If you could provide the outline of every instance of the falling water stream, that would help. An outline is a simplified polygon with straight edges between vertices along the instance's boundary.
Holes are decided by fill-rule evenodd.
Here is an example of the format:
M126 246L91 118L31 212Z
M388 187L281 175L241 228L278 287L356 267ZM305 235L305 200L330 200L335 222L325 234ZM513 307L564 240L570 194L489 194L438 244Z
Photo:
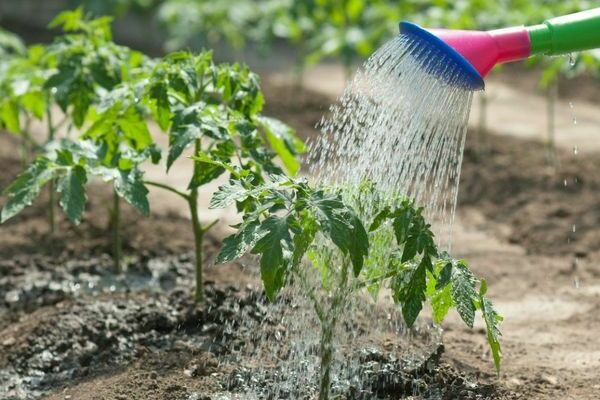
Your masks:
M440 53L408 37L399 36L382 47L366 62L347 86L342 96L319 125L322 133L311 145L307 160L312 177L321 183L344 186L350 193L365 180L373 183L382 197L390 202L398 196L408 196L425 208L441 248L449 249L468 119L473 93L462 84L460 67ZM271 329L266 329L264 323L256 323L257 338L240 351L246 360L249 354L255 365L240 368L232 386L244 388L243 399L314 399L318 390L319 358L319 324L310 303L293 284L283 295L279 303L271 307L268 318ZM406 329L398 309L385 300L376 302L364 293L349 298L334 337L337 349L332 384L336 393L345 393L345 398L370 399L368 389L371 370L365 368L364 352L377 352L382 343L390 344L385 350L394 354L404 368L423 361L440 342L439 329L423 323L416 331ZM387 245L372 250L379 262L384 262L393 246ZM354 204L362 209L363 218L369 218L369 204ZM390 370L386 379L394 380L398 373ZM353 391L361 395L347 397ZM430 393L428 398L439 398Z

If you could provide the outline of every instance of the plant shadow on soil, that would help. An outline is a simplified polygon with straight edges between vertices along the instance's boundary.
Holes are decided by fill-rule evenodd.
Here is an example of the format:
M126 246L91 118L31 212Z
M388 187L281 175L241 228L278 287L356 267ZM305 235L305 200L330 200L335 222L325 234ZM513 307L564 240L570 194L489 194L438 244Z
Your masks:
M20 216L0 227L0 385L2 398L97 399L216 399L226 392L243 393L245 383L238 376L252 374L252 369L242 368L244 360L236 359L234 350L257 335L239 322L242 315L264 322L266 306L252 262L207 268L207 304L199 307L191 302L193 268L190 257L193 241L187 219L174 215L153 215L147 220L128 207L124 211L124 246L129 265L126 274L117 277L111 267L108 216L105 206L111 196L106 187L91 185L89 206L83 223L75 228L62 218L57 235L51 237L47 232L44 196ZM508 221L511 231L506 239L536 253L571 251L584 258L600 246L600 236L595 228L600 220L597 198L599 161L562 155L564 162L557 172L545 167L542 144L494 136L491 153L481 160L470 140L466 149L459 203L479 207L488 218ZM411 398L417 382L419 392L440 399L511 399L520 397L493 384L492 373L465 373L448 364L438 346L426 361L411 371L400 368L394 355L383 350L353 353L370 377L359 390L378 392L381 398ZM278 118L288 119L297 130L315 135L314 125L326 109L329 100L304 92L309 116L301 117L302 109L291 109L283 100L269 111ZM5 134L0 134L0 187L4 187L19 171L19 162L11 152L17 141ZM209 265L221 242L212 236L205 245ZM271 87L266 94L281 99L290 98L287 87ZM577 224L577 235L569 246L564 238L574 220ZM374 394L347 393L349 399L372 399ZM267 323L265 329L275 329Z

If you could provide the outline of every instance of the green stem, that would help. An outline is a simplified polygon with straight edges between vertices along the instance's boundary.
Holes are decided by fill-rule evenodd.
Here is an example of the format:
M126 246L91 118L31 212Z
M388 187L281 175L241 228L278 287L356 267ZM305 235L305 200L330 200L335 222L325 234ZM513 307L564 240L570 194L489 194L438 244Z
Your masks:
M116 190L113 190L113 200L112 219L111 223L112 227L113 243L113 261L115 269L119 274L122 273L122 249L121 230L120 199L118 195Z
M50 180L48 188L49 192L48 215L49 220L48 221L50 233L54 234L56 230L55 195L55 180ZM46 108L46 113L48 132L48 142L54 141L55 133L55 128L53 124L52 113L49 104Z
M174 188L168 185L157 182L151 181L144 181L145 185L157 187L168 191L178 195L187 201L189 201L191 196Z
M193 188L188 198L194 236L195 246L195 253L196 285L194 300L201 304L204 300L203 264L203 240L206 230L203 228L199 218L198 207L198 188ZM195 140L195 155L200 151L200 140ZM199 172L200 164L196 162L194 164L194 176Z
M329 400L331 384L331 375L334 353L333 338L341 308L345 302L348 286L348 276L349 264L346 258L342 264L342 268L340 274L340 281L338 285L329 310L320 320L321 324L321 331L320 354L321 357L320 364L319 400Z

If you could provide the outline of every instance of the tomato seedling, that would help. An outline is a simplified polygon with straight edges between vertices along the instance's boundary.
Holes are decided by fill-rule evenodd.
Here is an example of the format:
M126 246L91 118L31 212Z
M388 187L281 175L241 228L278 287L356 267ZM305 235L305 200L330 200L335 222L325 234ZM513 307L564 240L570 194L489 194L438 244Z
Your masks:
M147 80L145 98L158 125L169 134L169 148L167 158L167 171L188 147L193 147L194 163L192 177L185 192L157 182L145 182L151 185L171 191L185 200L189 206L195 240L196 284L195 299L200 302L204 299L202 266L203 262L203 237L217 221L206 225L201 224L198 206L199 188L219 177L235 164L250 174L256 183L263 182L263 173L282 173L281 168L273 160L277 155L289 173L295 174L301 166L295 156L304 151L304 146L291 128L277 120L260 115L264 101L259 85L258 77L245 66L237 64L215 65L210 51L197 55L182 52L172 54L157 62Z
M10 198L2 212L2 222L11 217L35 199L42 185L49 185L49 230L55 231L54 195L57 190L61 197L60 204L73 222L79 222L85 201L81 193L89 175L96 175L113 184L113 204L110 223L113 233L113 256L116 270L121 271L121 228L119 198L124 198L145 215L149 212L140 164L149 157L156 163L160 158L160 152L153 143L146 123L147 109L138 102L144 85L140 81L148 61L142 54L113 43L110 27L110 18L88 19L80 9L60 13L51 23L51 27L61 26L66 33L45 48L37 46L30 48L28 56L15 62L8 77L10 88L23 88L19 91L12 90L10 100L18 112L12 128L21 130L24 137L31 138L20 126L19 113L47 120L48 134L45 144L35 143L37 151L43 153L5 192ZM81 141L56 141L55 133L63 124L68 124L69 130L76 129ZM56 103L66 116L60 123L54 123L52 108ZM73 146L81 148L97 147L97 151L71 153ZM66 178L73 186L73 191L66 190ZM70 199L71 191L76 198Z
M375 195L371 186L361 187L357 194L349 195L340 189L312 187L305 182L281 176L257 185L247 173L237 173L228 185L221 186L212 198L211 207L220 208L236 203L244 205L243 221L237 228L237 232L224 240L222 249L217 258L218 263L230 262L248 252L259 256L261 277L268 299L273 301L281 289L291 281L299 282L306 296L310 299L321 326L320 359L320 400L329 399L331 383L331 366L333 358L333 336L340 315L347 312L348 298L363 289L378 291L384 284L390 288L393 301L400 306L405 323L410 327L414 324L426 301L430 300L435 321L440 323L453 306L465 323L472 328L476 311L481 310L487 329L488 339L496 367L500 368L499 317L486 295L487 287L486 282L477 280L463 260L455 260L439 252L429 225L423 216L423 210L407 199L396 199L378 210L358 213L348 203L378 205L373 199ZM367 232L361 219L361 214L374 216ZM380 261L383 248L387 255L385 264ZM305 255L309 262L302 262Z

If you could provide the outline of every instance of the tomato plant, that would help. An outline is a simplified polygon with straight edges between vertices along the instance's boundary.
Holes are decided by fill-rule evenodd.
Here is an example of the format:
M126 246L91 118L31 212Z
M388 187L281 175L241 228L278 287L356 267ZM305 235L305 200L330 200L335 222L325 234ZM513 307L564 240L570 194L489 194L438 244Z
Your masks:
M235 163L250 175L255 182L263 182L263 173L282 173L281 169L273 160L277 154L289 173L294 174L300 169L296 156L304 150L304 145L295 135L293 130L279 121L260 115L264 101L259 85L258 77L244 65L215 65L210 52L205 52L198 55L187 53L176 53L168 56L155 65L146 83L147 90L145 95L157 124L169 134L169 147L167 159L167 171L188 147L193 147L194 161L194 170L186 192L155 182L147 183L173 192L185 200L189 205L196 245L196 301L203 301L202 248L204 235L218 221L205 225L201 224L198 206L199 188L217 178L228 170L230 165Z
M66 33L47 47L34 46L29 50L28 57L17 60L11 67L5 81L12 90L7 97L17 112L12 125L7 125L10 130L19 131L24 137L33 142L27 130L20 127L19 114L46 120L48 133L44 143L35 143L35 149L43 153L6 191L10 199L2 211L2 222L13 216L34 199L45 184L49 185L49 218L50 230L55 231L54 192L60 192L60 204L70 219L76 223L80 221L86 197L80 193L91 174L112 182L115 195L110 217L113 231L113 255L116 269L121 270L121 255L119 197L123 197L144 214L149 212L146 197L147 190L143 186L138 165L150 156L156 163L159 158L145 122L146 109L133 103L134 83L143 70L140 66L144 58L141 54L112 43L109 18L88 19L81 9L59 13L50 26L61 26ZM76 142L56 141L57 130L67 124L70 130L78 129L78 136L87 143L84 147ZM61 122L55 123L53 107L56 103L65 116ZM72 153L74 146L88 149L92 145L98 147L97 151ZM67 182L74 186L67 189Z
M433 234L423 215L423 210L407 199L398 198L389 203L372 201L378 195L371 185L365 185L354 195L345 195L344 190L324 187L312 187L303 181L280 176L259 185L245 172L234 173L230 184L220 187L211 200L211 207L220 208L236 203L244 204L243 222L237 227L237 232L224 240L222 249L217 258L220 263L231 261L248 252L259 256L261 275L267 297L273 301L280 290L292 280L300 283L304 292L311 301L321 326L320 365L320 400L328 399L331 385L330 376L333 353L332 340L339 316L346 311L347 297L365 288L376 293L383 284L391 289L393 301L401 307L404 320L409 327L414 324L428 298L433 310L433 317L436 322L441 322L453 306L467 325L473 327L476 310L481 311L487 330L487 335L495 365L499 369L501 356L499 324L502 319L486 296L487 283L475 277L464 260L456 260L437 249ZM360 210L366 203L381 206L373 211ZM389 254L384 263L380 256L383 250ZM311 278L317 276L317 284L313 286ZM349 203L356 203L360 209L356 210ZM367 214L373 216L365 226ZM303 263L305 255L309 262Z

